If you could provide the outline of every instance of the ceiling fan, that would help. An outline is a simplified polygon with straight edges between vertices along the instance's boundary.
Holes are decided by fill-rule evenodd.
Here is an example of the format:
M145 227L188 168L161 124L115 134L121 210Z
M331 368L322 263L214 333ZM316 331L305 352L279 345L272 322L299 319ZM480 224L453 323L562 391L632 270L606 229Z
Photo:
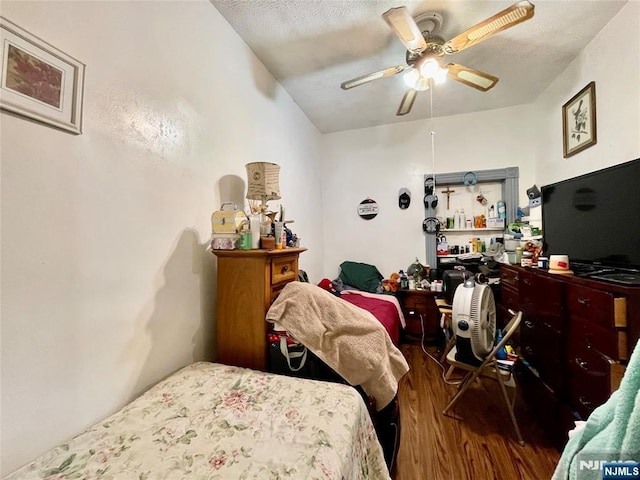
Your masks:
M440 57L457 53L482 41L499 32L532 18L534 14L534 5L527 0L522 0L474 26L450 40L446 41L441 37L432 33L441 21L439 14L428 14L430 26L423 32L417 22L409 13L406 7L392 8L381 15L407 49L406 58L407 65L399 65L352 79L341 84L342 89L347 90L377 79L392 76L407 70L404 80L410 88L405 94L396 114L405 115L410 112L418 92L429 88L429 82L442 83L447 77L484 92L494 87L498 81L497 77L475 69L454 63L441 64Z

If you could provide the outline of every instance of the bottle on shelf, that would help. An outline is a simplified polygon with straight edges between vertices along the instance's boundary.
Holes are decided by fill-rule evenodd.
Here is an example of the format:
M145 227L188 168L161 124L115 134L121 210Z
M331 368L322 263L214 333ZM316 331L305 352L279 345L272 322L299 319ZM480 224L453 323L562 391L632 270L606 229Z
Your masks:
M504 201L501 200L497 202L498 218L506 218L506 209Z
M403 289L408 289L409 285L408 278L406 274L405 274L403 270L401 270L399 271L400 279L400 288Z

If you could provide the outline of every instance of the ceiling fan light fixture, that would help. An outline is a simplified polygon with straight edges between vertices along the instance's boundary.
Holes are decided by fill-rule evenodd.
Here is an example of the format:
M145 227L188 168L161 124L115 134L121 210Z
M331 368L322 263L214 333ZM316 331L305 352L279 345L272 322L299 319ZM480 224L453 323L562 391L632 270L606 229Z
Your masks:
M448 74L448 69L444 68L439 68L435 75L433 77L434 82L438 85L442 84L446 81Z
M453 54L485 40L495 34L534 17L535 6L528 0L517 0L516 3L468 29L447 41L435 33L439 30L443 19L438 13L427 13L412 17L406 7L391 8L381 16L407 49L405 56L406 65L401 65L352 79L341 84L341 88L345 90L382 78L398 74L404 71L403 80L408 87L396 115L407 115L411 110L419 91L423 91L446 81L447 77L483 92L490 90L496 85L499 79L493 75L468 67L454 63L449 63L442 67L440 61L442 56Z
M416 69L411 69L404 74L403 80L407 87L411 88L417 91L423 91L429 89L428 79L421 76L419 71Z
M434 59L428 59L420 65L420 74L425 77L430 78L434 78L437 74L440 68L438 62Z
M429 82L427 78L421 77L420 77L416 83L414 87L415 90L420 91L425 91L429 89Z
M414 88L414 87L420 76L418 70L414 69L409 69L403 76L403 80L405 84L407 87Z

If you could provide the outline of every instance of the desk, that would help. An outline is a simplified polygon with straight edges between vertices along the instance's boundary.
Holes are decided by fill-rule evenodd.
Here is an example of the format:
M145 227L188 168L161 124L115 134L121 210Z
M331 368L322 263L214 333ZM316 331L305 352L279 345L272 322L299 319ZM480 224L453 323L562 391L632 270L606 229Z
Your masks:
M403 339L408 340L421 340L423 333L423 325L424 327L424 337L426 342L433 342L440 336L440 312L436 303L436 296L440 293L429 290L398 290L397 297L403 312L406 323Z

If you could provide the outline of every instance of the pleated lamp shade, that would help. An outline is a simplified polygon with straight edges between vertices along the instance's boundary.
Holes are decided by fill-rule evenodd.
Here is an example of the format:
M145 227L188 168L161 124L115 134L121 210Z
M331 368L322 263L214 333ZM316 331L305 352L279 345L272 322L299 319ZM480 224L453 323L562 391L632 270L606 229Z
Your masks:
M274 163L264 162L254 162L246 164L248 183L246 199L261 200L264 202L271 200L276 200L281 198L280 194L279 179L280 166Z

